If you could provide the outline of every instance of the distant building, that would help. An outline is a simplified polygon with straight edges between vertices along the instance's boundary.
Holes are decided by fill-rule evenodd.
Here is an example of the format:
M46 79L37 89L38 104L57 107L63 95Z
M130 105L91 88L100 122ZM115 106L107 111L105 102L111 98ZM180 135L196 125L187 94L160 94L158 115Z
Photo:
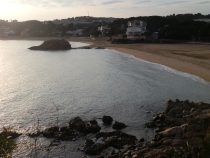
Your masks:
M147 23L143 21L133 20L135 21L129 21L128 23L128 27L126 32L127 38L132 39L134 39L145 38L144 34L146 31L146 29Z
M210 23L210 19L204 18L206 19L194 19L194 21L201 22L203 22Z
M100 26L99 25L98 30L101 34L102 37L108 35L110 33L111 29L110 27L106 26Z

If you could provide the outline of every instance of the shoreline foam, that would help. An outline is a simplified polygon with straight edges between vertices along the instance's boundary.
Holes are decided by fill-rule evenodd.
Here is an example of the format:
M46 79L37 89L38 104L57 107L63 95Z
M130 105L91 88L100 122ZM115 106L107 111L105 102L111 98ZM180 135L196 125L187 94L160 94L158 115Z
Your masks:
M154 66L159 66L155 68L161 68L159 69L164 70L170 73L172 73L183 77L190 78L195 81L202 82L200 83L206 84L210 84L210 82L207 81L200 77L193 74L177 70L168 66L158 63L153 62L146 60L140 58L135 56L136 55L129 54L113 49L106 49L109 50L114 53L118 53L119 54L127 56L125 57L130 57L134 59L145 63L150 64Z

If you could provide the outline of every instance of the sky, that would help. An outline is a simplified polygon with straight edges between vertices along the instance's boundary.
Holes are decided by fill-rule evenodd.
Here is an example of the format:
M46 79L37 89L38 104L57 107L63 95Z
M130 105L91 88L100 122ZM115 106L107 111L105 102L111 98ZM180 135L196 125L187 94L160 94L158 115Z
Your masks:
M161 15L177 14L188 13L195 13L210 14L210 0L0 0L0 19L7 20L13 20L15 19L20 21L29 20L45 20L62 19L70 17L81 16L89 16L87 15L98 17L121 17L123 18L135 16Z

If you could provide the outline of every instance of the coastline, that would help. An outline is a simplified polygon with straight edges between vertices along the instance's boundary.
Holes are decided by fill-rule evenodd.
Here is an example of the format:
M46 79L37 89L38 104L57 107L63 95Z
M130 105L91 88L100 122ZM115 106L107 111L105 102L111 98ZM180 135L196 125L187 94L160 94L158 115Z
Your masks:
M210 80L210 45L207 43L191 43L169 44L149 44L145 43L137 44L112 44L106 40L97 40L93 41L92 39L93 44L89 46L93 48L101 47L118 51L122 53L128 54L140 59L154 63L163 65L176 70L196 76L208 82L209 84Z
M191 43L169 44L150 44L146 43L136 44L113 44L106 38L101 38L91 39L87 37L67 37L66 39L73 42L83 42L89 44L89 48L96 48L100 47L115 50L127 54L132 55L137 58L148 61L154 63L160 64L176 70L196 76L210 83L210 43ZM54 39L57 37L32 37L28 38L0 38L0 40L41 40Z
M112 49L118 51L122 53L128 54L140 59L154 63L158 64L163 65L176 70L182 72L197 76L198 77L208 82L210 82L210 70L206 69L202 67L189 62L186 62L179 60L163 56L152 54L146 52L135 50L134 50L127 48L113 48L111 47L107 49Z
M104 151L108 147L129 146L126 150L122 151L118 150L110 153L114 157L120 157L125 158L128 152L130 157L140 157L143 155L153 155L150 157L157 157L166 154L166 158L171 152L175 155L177 151L187 153L188 150L184 151L178 149L181 145L185 149L187 141L194 148L197 144L203 148L201 149L206 149L204 143L209 143L209 140L207 140L200 142L200 137L193 139L191 135L198 135L202 130L202 139L207 137L209 128L207 129L203 129L202 125L209 120L209 106L204 103L195 103L187 101L181 101L178 100L174 101L169 101L167 111L156 115L154 120L146 124L148 129L156 129L160 130L155 133L154 141L148 142L145 138L137 139L132 135L122 132L118 129L113 132L106 132L100 131L101 127L97 120L88 120L74 119L70 120L68 125L63 127L55 126L47 128L39 133L39 129L34 133L28 133L27 136L35 139L44 137L62 141L73 141L73 144L80 136L80 134L83 135L89 132L95 134L93 139L89 139L88 137L81 137L86 141L84 146L81 147L81 151L88 155L101 154L107 155ZM148 44L138 44L134 50L133 45L113 45L105 41L100 44L99 41L95 42L89 42L91 48L101 47L113 50L120 53L128 54L145 61L146 62L156 63L170 67L175 66L184 66L179 69L190 68L194 71L197 67L206 68L198 65L197 65L192 62L187 62L180 59L162 55L163 54L155 54L149 51L142 50L141 47ZM185 125L186 120L179 118L179 114L183 114L185 117L193 116ZM102 142L102 145L97 143L101 141L101 137L105 140L112 140ZM127 127L124 123L118 121L118 125L122 126ZM168 123L167 117L172 117L172 122ZM195 128L198 129L198 133L190 130ZM162 148L156 148L160 143ZM169 110L171 110L173 115L170 115ZM4 137L8 134L1 133ZM81 42L88 43L88 41L80 41ZM14 132L15 136L20 134ZM83 125L78 128L78 124ZM157 149L159 152L154 154ZM185 131L191 131L186 134ZM207 126L208 128L209 124L204 124ZM128 142L128 144L124 144L124 142ZM174 107L171 109L171 104ZM74 41L71 38L70 41ZM180 107L183 105L184 103L184 107ZM176 121L180 119L180 122ZM192 142L196 142L194 145ZM98 151L102 151L99 154ZM201 154L203 151L199 151ZM183 70L178 70L183 72Z

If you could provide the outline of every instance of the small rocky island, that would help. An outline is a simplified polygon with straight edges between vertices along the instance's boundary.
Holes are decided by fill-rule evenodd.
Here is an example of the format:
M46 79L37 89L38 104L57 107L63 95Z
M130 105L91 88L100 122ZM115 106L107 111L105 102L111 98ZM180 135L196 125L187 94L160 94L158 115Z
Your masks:
M72 49L71 45L67 40L63 39L54 39L50 40L44 41L44 43L39 46L34 46L29 48L30 50L34 50L49 51L57 51L68 50Z

